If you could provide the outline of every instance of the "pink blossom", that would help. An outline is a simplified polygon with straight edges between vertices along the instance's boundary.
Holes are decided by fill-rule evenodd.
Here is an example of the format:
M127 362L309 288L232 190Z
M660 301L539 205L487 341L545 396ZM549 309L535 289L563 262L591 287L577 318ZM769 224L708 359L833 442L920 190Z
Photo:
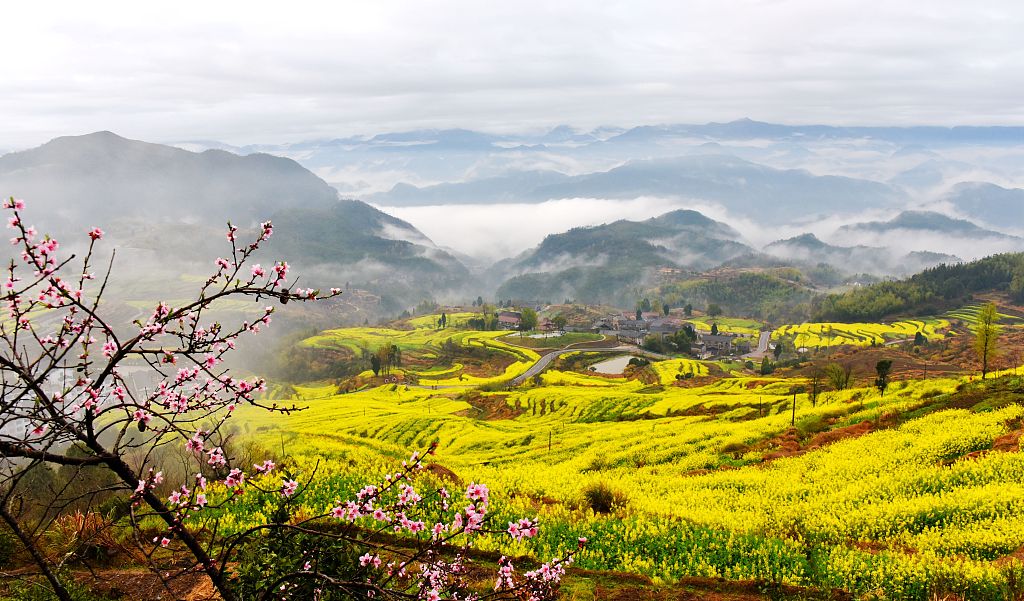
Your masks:
M217 258L215 262L216 266L220 269L226 270L230 267L229 263L226 259L222 258Z
M256 471L261 474L269 473L274 470L276 466L274 462L268 459L263 462L263 464L254 464L253 466Z
M160 542L161 547L166 547L170 544L170 539L166 537L163 537Z
M88 233L88 235L92 241L101 239L104 235L103 230L97 227L93 227Z
M227 487L232 488L243 484L245 476L242 470L235 468L230 471L228 477L224 481L224 483Z
M256 278L265 277L266 273L263 267L259 264L254 264L252 267L252 277Z
M297 490L299 485L297 481L290 479L285 479L283 485L281 489L281 494L286 497L290 497L295 494Z

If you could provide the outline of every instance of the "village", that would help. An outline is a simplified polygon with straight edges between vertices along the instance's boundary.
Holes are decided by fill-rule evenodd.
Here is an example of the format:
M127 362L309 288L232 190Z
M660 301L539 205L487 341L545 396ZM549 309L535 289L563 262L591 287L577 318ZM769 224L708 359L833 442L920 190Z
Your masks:
M550 336L566 332L583 332L603 335L606 339L651 350L661 350L667 341L685 340L688 344L688 354L698 359L709 359L719 357L731 357L760 358L771 349L768 333L755 330L740 332L722 330L713 318L694 319L683 316L639 309L634 312L622 311L611 312L587 323L569 323L564 317L560 319L556 307L534 304L538 308L529 310L552 315L537 318L536 330L542 336ZM504 309L497 312L496 317L498 328L513 331L523 330L522 310ZM516 305L530 307L530 303L520 303Z

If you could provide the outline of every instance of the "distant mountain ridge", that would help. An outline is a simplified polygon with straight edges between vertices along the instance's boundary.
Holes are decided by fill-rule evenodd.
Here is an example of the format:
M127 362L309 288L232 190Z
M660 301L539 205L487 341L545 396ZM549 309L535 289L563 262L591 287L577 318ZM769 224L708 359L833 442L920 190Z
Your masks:
M922 231L975 239L994 239L1024 244L1024 239L994 231L985 229L967 220L954 218L932 211L903 211L889 221L875 221L858 223L844 226L838 229L838 234L849 235L867 232L878 234L888 234L899 231Z
M958 263L963 260L954 255L940 253L917 251L901 254L888 248L862 246L847 247L830 245L820 240L814 234L808 233L799 236L774 242L764 247L763 251L767 254L788 261L811 266L824 263L835 267L845 274L865 273L872 274L886 274L906 276L943 263Z
M624 199L645 196L688 198L715 202L736 213L756 213L768 222L777 223L807 216L814 213L828 214L866 208L891 207L903 198L899 192L881 183L838 176L817 176L803 170L780 170L725 155L700 155L661 159L635 160L607 171L575 176L569 176L548 172L520 172L462 183L449 183L420 188L406 184L398 184L390 191L369 196L366 200L383 205L405 205L438 204L448 199L454 203L540 202L565 198L587 198Z

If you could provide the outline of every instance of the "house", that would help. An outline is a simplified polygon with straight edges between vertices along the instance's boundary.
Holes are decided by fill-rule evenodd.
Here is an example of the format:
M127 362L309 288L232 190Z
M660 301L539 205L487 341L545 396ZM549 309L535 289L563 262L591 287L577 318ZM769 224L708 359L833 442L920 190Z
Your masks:
M625 331L646 332L648 329L648 322L642 319L638 320L632 319L620 319L618 323L618 329Z
M497 321L500 327L506 329L511 329L518 330L521 324L521 313L510 311L501 311L498 315Z
M539 321L538 325L538 329L542 332L552 332L557 329L554 323L550 319L545 317Z
M651 321L649 325L649 332L652 334L657 334L661 336L670 336L674 335L682 329L683 325L680 320L664 318Z
M706 353L713 356L718 355L727 355L731 353L738 336L732 333L723 333L715 335L707 334L700 334L700 341L704 344Z

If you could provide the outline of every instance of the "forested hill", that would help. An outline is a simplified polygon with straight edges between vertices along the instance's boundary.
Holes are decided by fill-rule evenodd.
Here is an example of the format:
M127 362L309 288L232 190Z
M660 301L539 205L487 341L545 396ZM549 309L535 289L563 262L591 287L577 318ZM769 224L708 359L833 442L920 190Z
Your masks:
M1009 253L990 256L973 262L933 267L904 280L883 282L842 293L820 297L814 302L813 319L817 321L873 321L896 315L922 315L939 313L965 301L973 294L989 291L1004 291L1019 299L1024 297L1024 253Z

